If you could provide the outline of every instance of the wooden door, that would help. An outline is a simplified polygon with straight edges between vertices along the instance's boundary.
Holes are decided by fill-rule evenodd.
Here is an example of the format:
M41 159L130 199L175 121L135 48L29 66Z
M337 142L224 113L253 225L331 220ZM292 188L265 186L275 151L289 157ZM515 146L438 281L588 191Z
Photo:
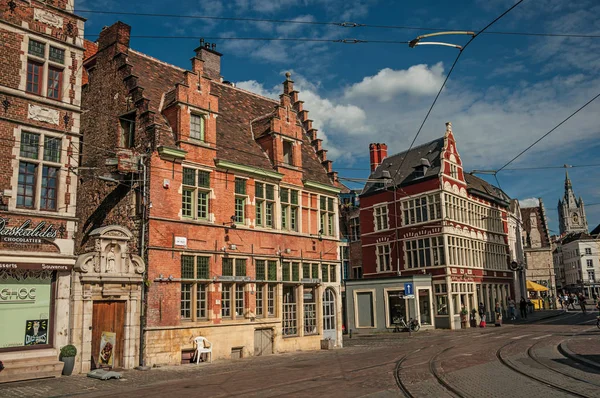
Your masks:
M123 368L124 338L124 329L126 302L122 301L98 301L93 303L92 334L92 364L100 364L99 359L101 338L102 332L111 332L116 333L113 368Z
M254 355L259 356L272 354L273 350L272 340L273 340L273 329L256 329L254 333Z

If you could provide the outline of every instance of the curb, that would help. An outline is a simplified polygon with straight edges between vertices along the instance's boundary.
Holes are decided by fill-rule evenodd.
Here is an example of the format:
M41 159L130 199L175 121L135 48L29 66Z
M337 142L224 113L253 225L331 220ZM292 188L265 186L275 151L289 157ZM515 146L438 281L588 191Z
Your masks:
M566 312L568 311L562 310L558 313L542 317L534 320L522 322L520 321L516 323L505 323L508 325L513 325L513 326L526 324L530 324L549 319L555 318L563 315L569 312Z
M583 364L589 367L600 370L600 363L585 358L569 349L567 343L563 342L559 344L558 349L559 352L566 357L572 360Z

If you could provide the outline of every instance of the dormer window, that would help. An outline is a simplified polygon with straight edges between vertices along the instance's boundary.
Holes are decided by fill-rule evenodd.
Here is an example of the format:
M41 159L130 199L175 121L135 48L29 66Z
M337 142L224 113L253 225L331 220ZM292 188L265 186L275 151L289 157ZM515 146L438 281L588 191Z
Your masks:
M430 164L429 160L425 158L421 158L420 163L420 164L415 167L415 171L416 177L424 177L427 172L427 171L431 165Z
M133 112L126 115L120 117L120 141L119 145L123 148L131 148L134 146L135 138L135 120L136 114Z
M293 142L284 140L283 143L283 162L284 164L293 165Z
M196 140L204 142L205 140L205 120L203 116L197 115L192 114L190 121L190 139Z

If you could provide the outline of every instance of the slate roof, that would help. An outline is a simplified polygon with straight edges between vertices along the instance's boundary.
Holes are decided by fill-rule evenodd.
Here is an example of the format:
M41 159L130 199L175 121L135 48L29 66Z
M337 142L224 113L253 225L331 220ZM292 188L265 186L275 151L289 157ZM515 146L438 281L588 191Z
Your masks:
M441 153L444 147L444 136L434 140L413 148L409 151L405 151L385 158L382 162L370 176L368 180L381 179L384 170L388 170L391 176L394 180L396 186L401 186L410 184L410 183L435 177L439 177L441 170ZM509 207L510 198L500 189L480 178L470 174L465 174L465 180L467 184L467 190L474 195L485 196L488 200L492 200L504 206ZM361 195L368 195L378 191L382 187L381 183L373 182L368 182L365 187ZM421 159L428 159L430 166L426 171L425 175L417 174L416 167L421 165Z
M441 159L440 155L444 144L444 138L442 137L437 139L413 148L409 151L405 151L385 158L375 171L371 173L369 180L376 179L381 179L383 170L388 170L392 178L394 178L396 186L406 185L418 179L426 179L431 177L438 176L441 169ZM427 158L431 166L423 177L418 176L415 172L415 167L421 164L421 158ZM368 182L363 190L362 195L368 195L378 190L378 184L374 182ZM397 170L402 163L402 167L400 171ZM402 159L406 157L403 163Z
M279 106L279 102L220 82L211 81L211 92L219 97L219 111L217 119L217 158L240 164L271 170L275 167L255 138L267 132L270 127L270 115L274 116L275 109ZM144 97L150 100L149 105L150 110L156 113L156 122L168 125L165 120L160 114L159 109L163 95L172 92L176 84L184 82L184 70L130 49L128 56L128 63L132 65L132 74L138 77L138 86L144 89L143 93ZM333 184L310 143L308 137L304 135L302 150L302 166L305 179L329 185Z

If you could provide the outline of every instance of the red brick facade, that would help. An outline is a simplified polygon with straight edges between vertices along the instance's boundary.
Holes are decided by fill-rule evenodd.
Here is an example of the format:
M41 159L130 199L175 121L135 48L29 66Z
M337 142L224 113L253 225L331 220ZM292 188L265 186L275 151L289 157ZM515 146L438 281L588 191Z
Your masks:
M496 300L506 309L506 297L513 296L512 275L508 268L508 226L507 222L508 198L501 190L470 174L465 174L450 123L444 137L391 157L381 156L381 151L387 152L386 144L371 144L371 162L374 168L370 179L380 179L381 183L369 183L360 199L360 221L364 278L371 278L431 274L438 326L455 328L453 317L457 316L463 305L469 310L477 307L479 302L483 302L487 312L491 314ZM389 175L382 175L383 170L389 171Z
M289 76L283 84L283 92L278 102L222 83L220 73L220 55L214 47L202 42L191 62L191 70L184 70L129 49L130 26L118 23L102 31L96 49L87 43L91 56L84 62L90 79L83 92L83 101L93 109L82 120L84 136L83 166L92 170L82 176L79 194L81 225L79 239L80 251L88 245L87 234L100 225L118 224L129 228L136 238L132 244L147 261L145 334L146 360L152 363L179 363L191 345L190 336L201 334L217 342L217 356L228 357L233 347L242 346L243 355L260 355L253 339L255 328L269 329L274 335L274 351L317 347L318 339L323 338L321 298L327 288L333 289L338 305L340 276L338 246L336 180L324 151L315 150L319 141ZM135 120L134 142L126 149L122 144L122 119ZM310 326L312 313L305 312L304 297L315 296L315 329ZM297 312L286 322L283 294L295 301ZM267 317L267 285L275 290L273 314ZM273 262L277 267L277 275L267 281L264 265ZM232 262L235 275L223 267L224 262ZM257 310L258 294L264 294L261 304ZM333 316L341 316L337 303ZM258 263L263 266L262 273L255 270ZM229 297L223 288L231 289ZM232 326L224 329L214 325Z

